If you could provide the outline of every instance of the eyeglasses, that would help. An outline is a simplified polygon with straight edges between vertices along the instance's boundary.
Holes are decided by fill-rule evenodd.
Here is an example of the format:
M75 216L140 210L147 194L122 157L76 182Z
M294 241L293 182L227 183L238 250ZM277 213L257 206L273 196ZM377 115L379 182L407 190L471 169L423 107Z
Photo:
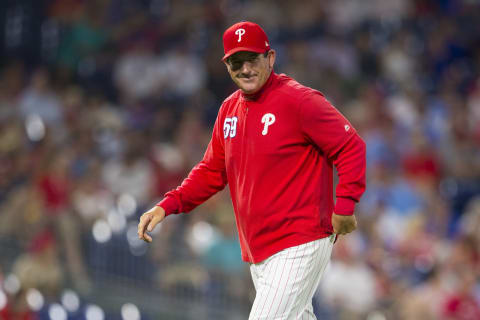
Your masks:
M260 55L260 54L252 52L240 52L240 53L230 56L226 61L229 65L232 71L236 71L240 69L243 66L244 62L255 63L257 62ZM269 51L267 51L263 54L264 58L268 56Z

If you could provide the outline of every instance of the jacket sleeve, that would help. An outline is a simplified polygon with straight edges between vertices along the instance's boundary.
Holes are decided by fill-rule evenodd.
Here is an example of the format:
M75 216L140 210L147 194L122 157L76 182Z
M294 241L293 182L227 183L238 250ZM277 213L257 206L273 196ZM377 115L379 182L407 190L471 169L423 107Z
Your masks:
M181 185L174 190L166 193L164 199L156 205L161 206L165 211L167 215L181 213L190 211L207 200L216 193L221 190L226 186L227 182L223 141L220 131L219 124L219 117L218 115L213 131L212 136L202 161L195 166L190 172L187 178L183 181Z
M334 209L334 213L342 215L352 215L356 204L365 190L366 152L366 147L364 142L350 123L320 92L308 93L302 100L300 104L300 123L303 133L308 140L317 146L336 167L339 179L336 189L336 203Z

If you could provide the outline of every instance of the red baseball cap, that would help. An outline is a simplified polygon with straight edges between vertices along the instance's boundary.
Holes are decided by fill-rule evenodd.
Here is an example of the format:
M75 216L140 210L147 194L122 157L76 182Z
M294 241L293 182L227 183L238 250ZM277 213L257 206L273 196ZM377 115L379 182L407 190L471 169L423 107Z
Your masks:
M258 24L247 21L243 21L233 25L226 30L223 35L224 56L222 60L226 59L233 54L240 51L247 51L259 53L263 53L270 50L269 40L265 32Z

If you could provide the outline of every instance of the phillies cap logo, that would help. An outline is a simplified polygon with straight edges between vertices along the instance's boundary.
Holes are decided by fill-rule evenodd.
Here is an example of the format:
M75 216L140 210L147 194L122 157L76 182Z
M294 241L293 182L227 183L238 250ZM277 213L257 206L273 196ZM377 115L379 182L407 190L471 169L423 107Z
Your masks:
M242 36L245 34L245 29L241 28L237 29L235 32L235 34L238 35L238 42L242 42L241 41Z

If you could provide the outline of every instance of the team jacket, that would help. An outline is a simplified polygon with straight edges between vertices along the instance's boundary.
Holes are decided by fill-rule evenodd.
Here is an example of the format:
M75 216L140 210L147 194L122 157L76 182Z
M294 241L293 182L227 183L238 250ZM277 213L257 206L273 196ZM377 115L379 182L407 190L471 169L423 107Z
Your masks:
M190 211L229 184L235 214L243 260L252 263L258 263L280 250L328 236L333 232L331 221L332 212L342 215L352 215L355 207L365 189L365 144L352 126L325 98L320 92L304 86L284 75L272 73L267 82L259 92L252 96L245 95L239 89L224 101L218 113L211 140L202 161L192 169L188 176L178 188L167 193L158 205L165 209L167 215ZM334 207L333 190L333 164L337 169L339 180L336 189L336 202Z

